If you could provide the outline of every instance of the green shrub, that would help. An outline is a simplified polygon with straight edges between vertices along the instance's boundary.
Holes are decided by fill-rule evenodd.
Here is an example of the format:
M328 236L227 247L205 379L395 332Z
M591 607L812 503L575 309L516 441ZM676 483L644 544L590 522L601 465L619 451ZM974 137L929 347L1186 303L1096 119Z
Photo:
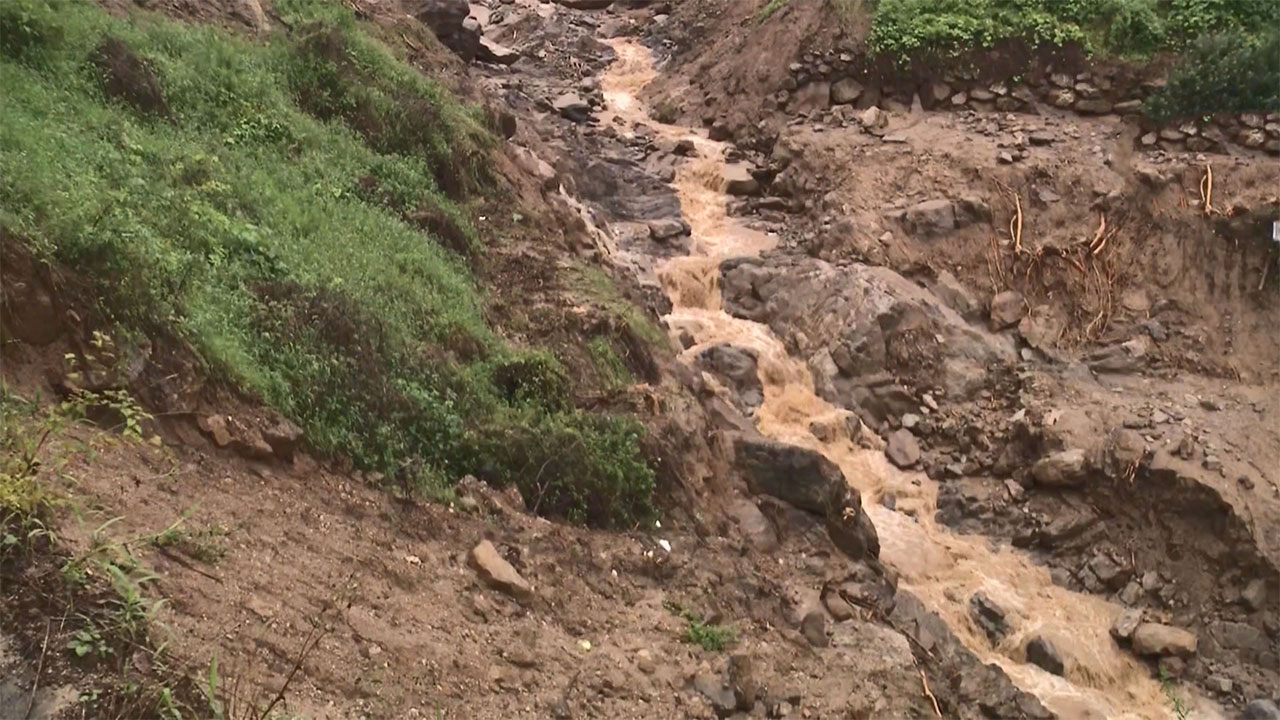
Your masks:
M1089 50L1123 56L1146 55L1162 50L1184 48L1206 33L1237 31L1257 36L1280 23L1280 4L1269 0L881 0L875 11L869 43L872 50L904 61L921 55L946 58L969 50L990 48L1003 41L1022 41L1033 47L1057 47L1077 42Z
M1106 46L1110 48L1123 48L1127 54L1150 54L1161 48L1166 42L1166 29L1155 0L1126 0L1115 3L1113 17L1106 31Z
M1253 37L1239 32L1207 36L1195 45L1171 72L1167 85L1146 102L1146 112L1157 121L1216 113L1277 112L1280 108L1280 27L1260 37Z
M629 524L651 512L653 474L639 453L639 428L622 420L590 416L573 409L570 378L548 352L513 349L486 322L482 292L460 254L481 246L462 200L485 189L483 159L492 140L475 108L465 105L368 36L347 7L322 0L276 0L275 10L295 31L260 44L209 26L183 24L153 16L119 20L90 4L47 0L0 1L0 31L26 38L21 58L0 52L0 228L30 244L34 253L85 278L95 293L97 315L129 332L187 340L218 379L261 399L302 425L314 450L350 457L358 467L427 487L471 472L530 491L544 486L542 511L597 523ZM87 60L107 36L116 38L152 70L171 110L171 122L157 122L105 98Z
M1003 40L1022 40L1034 45L1060 46L1084 40L1084 33L1079 25L1064 18L1054 5L1054 0L881 0L876 10L868 42L873 51L904 60L923 55L947 57L971 49L988 48Z
M637 449L644 428L633 421L615 417L578 413L534 414L525 409L502 413L481 430L480 454L491 466L488 472L500 476L515 477L527 505L536 512L555 515L594 525L622 527L633 526L654 516L653 496L655 481L653 472Z

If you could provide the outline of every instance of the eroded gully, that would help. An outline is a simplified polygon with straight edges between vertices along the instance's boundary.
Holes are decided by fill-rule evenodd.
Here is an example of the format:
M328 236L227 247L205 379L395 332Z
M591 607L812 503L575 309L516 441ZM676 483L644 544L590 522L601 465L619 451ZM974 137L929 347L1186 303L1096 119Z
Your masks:
M666 261L656 272L674 308L665 319L673 337L686 332L696 340L682 355L689 362L711 344L728 343L756 351L765 399L755 418L760 432L774 439L817 450L836 463L861 494L881 540L881 559L898 572L901 584L942 617L965 644L985 662L997 663L1019 687L1038 696L1047 708L1064 718L1168 718L1168 701L1147 668L1116 646L1108 631L1120 608L1099 598L1071 592L1052 584L1048 571L1017 550L992 546L984 537L956 535L934 523L938 485L922 473L901 471L888 464L882 454L859 447L845 434L822 442L808 430L815 421L839 428L845 412L817 396L806 363L789 355L782 342L763 324L732 317L721 308L719 263L726 258L759 255L775 246L773 237L744 226L728 217L723 187L724 145L687 128L657 123L645 113L637 95L656 73L649 50L629 39L610 41L618 57L603 78L607 119L616 119L623 128L640 122L671 138L691 140L699 153L678 169L673 185L692 231L689 254ZM980 590L1005 610L1012 631L995 647L972 623L968 611L970 598ZM1025 661L1025 643L1039 634L1052 642L1066 663L1065 677L1055 676ZM888 492L896 497L896 511L883 507L877 500ZM1206 702L1196 717L1221 717Z

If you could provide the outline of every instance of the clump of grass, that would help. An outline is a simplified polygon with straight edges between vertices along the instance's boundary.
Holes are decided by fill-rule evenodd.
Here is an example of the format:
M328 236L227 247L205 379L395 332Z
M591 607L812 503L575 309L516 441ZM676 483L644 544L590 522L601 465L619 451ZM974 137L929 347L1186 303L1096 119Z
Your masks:
M228 533L226 528L218 525L208 526L192 529L184 525L188 517L184 516L164 530L150 537L150 542L155 548L172 549L206 564L215 564L226 555L225 539Z
M607 337L599 336L592 339L588 344L588 349L596 370L610 388L617 389L625 386L633 381L633 377L612 342Z
M1178 692L1174 679L1162 668L1159 671L1159 677L1162 691L1174 715L1177 720L1187 720L1190 716L1190 709L1186 702Z
M87 3L11 0L0 5L0 95L7 99L0 120L0 227L27 243L37 256L88 278L97 294L97 315L131 333L182 338L194 348L217 379L254 395L304 426L310 446L323 454L349 456L358 467L434 493L465 473L518 484L540 511L600 523L630 525L652 513L653 473L639 453L640 426L621 418L591 416L573 409L566 372L547 353L509 347L485 322L483 295L464 258L482 247L464 202L486 188L485 157L492 140L481 113L403 62L365 32L347 6L318 0L277 0L274 9L291 31L260 44L219 30L146 15L122 21ZM132 68L145 68L168 106L165 113L147 113L107 96L93 59L107 37ZM662 332L614 299L655 342Z
M766 21L775 14L787 6L791 0L770 0L758 13L756 19L757 23L762 23Z
M695 612L673 601L667 601L663 604L668 610L682 618L687 624L682 636L682 640L687 643L697 645L709 652L722 652L736 640L736 633L730 627L707 623Z
M623 298L613 280L599 268L578 266L574 270L570 285L594 300L622 322L643 341L654 348L664 348L669 346L669 340L664 330L652 319L643 313L633 304Z

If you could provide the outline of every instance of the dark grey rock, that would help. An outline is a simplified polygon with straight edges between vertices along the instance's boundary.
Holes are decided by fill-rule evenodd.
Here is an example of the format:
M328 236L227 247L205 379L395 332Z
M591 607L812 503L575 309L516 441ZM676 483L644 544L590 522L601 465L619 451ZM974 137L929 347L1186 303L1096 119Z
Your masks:
M1063 676L1065 669L1065 665L1060 654L1054 645L1047 639L1042 636L1037 636L1028 643L1026 650L1027 660L1032 663L1055 675Z

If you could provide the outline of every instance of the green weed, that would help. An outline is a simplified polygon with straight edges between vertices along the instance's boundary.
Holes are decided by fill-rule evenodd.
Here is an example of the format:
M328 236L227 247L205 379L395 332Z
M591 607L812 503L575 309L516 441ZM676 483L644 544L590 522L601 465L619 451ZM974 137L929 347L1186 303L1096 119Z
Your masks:
M173 549L196 560L209 564L217 563L226 555L225 538L228 533L227 529L221 526L210 526L193 529L184 526L189 516L185 514L164 530L150 537L149 541L152 546L163 549Z
M1175 682L1162 667L1159 671L1159 676L1162 691L1174 715L1177 720L1187 720L1190 716L1190 709L1186 702L1177 691Z
M619 389L635 381L611 340L606 337L594 337L588 344L588 349L594 365L597 371L604 380L607 386L612 389Z
M790 3L790 0L770 0L758 13L756 17L757 23L763 23Z
M681 639L687 643L697 645L709 652L722 652L736 640L736 633L730 627L706 623L698 614L674 601L669 600L664 602L664 607L684 620L687 624Z

